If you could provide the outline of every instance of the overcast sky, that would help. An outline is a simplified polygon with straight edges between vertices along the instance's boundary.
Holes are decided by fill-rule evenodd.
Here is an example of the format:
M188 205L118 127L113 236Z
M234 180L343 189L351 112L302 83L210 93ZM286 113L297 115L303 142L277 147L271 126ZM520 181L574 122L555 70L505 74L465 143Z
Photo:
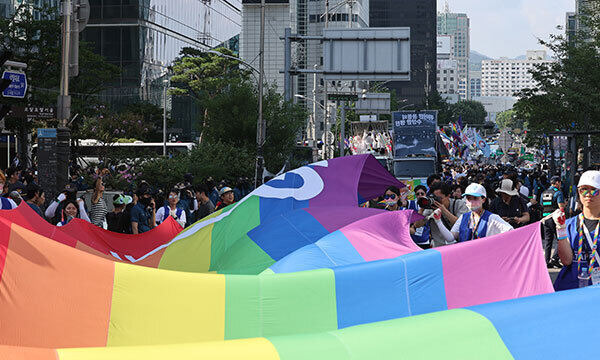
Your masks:
M470 19L471 49L493 58L505 56L510 58L525 54L526 50L543 49L537 42L536 37L547 39L549 34L558 32L555 27L560 24L564 27L566 11L574 11L575 5L575 0L448 0L450 12L466 13ZM445 0L437 0L438 11L443 11Z

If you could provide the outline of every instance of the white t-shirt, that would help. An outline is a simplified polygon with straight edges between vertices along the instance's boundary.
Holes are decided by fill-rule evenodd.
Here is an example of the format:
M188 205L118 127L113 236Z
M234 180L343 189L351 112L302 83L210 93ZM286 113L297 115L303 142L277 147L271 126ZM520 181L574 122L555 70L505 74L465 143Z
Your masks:
M495 214L491 214L488 220L487 230L486 237L487 237L510 231L514 229L511 225L502 219L499 215ZM460 227L462 222L463 217L461 217L454 225L451 230L452 234L457 238L460 231ZM471 229L476 225L473 222L473 217L469 215L469 226Z

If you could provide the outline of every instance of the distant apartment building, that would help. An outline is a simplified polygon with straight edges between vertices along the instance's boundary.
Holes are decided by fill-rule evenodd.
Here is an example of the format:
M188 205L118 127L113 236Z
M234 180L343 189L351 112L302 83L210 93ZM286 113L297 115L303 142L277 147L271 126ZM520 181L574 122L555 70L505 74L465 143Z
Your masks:
M453 44L452 56L458 63L458 73L459 81L463 82L464 91L461 92L461 98L466 99L468 95L467 89L469 81L468 79L470 47L470 21L467 15L463 13L451 13L447 7L441 12L437 13L437 36L448 35L452 36Z
M482 72L480 71L476 71L472 70L470 71L469 72L469 95L470 93L469 99L473 99L475 97L480 97L481 95L481 84Z
M546 60L546 52L542 50L538 51L527 51L526 59L522 60L501 59L497 60L483 60L482 65L481 96L502 96L507 97L514 96L520 91L526 88L531 88L536 85L529 70L533 70L537 65L551 62L554 60Z

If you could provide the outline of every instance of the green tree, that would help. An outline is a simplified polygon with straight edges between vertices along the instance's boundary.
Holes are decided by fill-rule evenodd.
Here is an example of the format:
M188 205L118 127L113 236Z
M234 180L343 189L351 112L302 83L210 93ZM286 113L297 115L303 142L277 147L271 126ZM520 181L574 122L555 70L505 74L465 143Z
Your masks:
M428 96L424 101L420 108L420 109L425 110L438 110L438 124L442 125L447 124L453 120L452 106L446 99L441 96L437 90L433 90L435 91L430 92Z
M37 1L23 1L15 10L14 14L9 18L0 17L0 49L13 52L12 60L27 63L26 73L29 87L26 99L2 99L4 103L17 106L33 105L38 106L56 106L60 82L61 58L61 24L58 7L42 6L36 5ZM88 43L80 42L79 63L80 71L78 76L71 79L70 84L70 91L72 95L72 114L88 115L93 113L95 109L100 103L97 95L106 88L108 83L118 75L118 68L106 62L104 58L94 53ZM43 121L28 121L8 115L5 119L5 125L7 129L17 133L22 141L27 141L27 135L36 127L57 126L57 120ZM28 154L21 153L22 158ZM76 121L73 125L77 127Z
M247 82L251 76L251 72L240 67L241 62L193 48L187 47L182 49L180 58L176 59L172 67L173 74L171 78L172 86L170 93L174 95L189 95L195 98L204 109L204 115L200 125L201 135L200 141L203 141L205 130L215 126L211 121L210 104L219 96L225 92L233 85ZM230 57L234 55L230 49L219 48L215 50Z
M515 110L507 110L498 114L496 119L496 123L499 129L503 129L505 128L512 129L516 129L527 130L527 123L521 118L520 118Z
M253 84L250 72L240 69L240 61L224 58L214 54L202 52L194 49L184 49L173 66L174 75L171 80L175 88L170 93L177 95L189 95L198 100L204 110L203 116L198 125L201 131L203 142L230 144L251 153L256 153L256 141L258 110L258 95L257 86ZM265 165L270 169L280 169L291 155L295 146L296 138L308 115L303 107L284 101L274 88L268 87L263 98L263 117L266 123L266 139L264 148ZM227 49L218 49L219 52L230 55ZM222 166L228 166L226 161Z
M528 122L529 131L537 134L560 130L585 130L597 129L600 125L600 55L597 50L600 46L600 14L598 1L587 1L579 20L583 24L570 40L563 35L551 35L549 41L539 41L554 54L555 62L547 64L538 65L531 73L536 85L519 93L519 99L514 108L518 117Z
M460 101L455 104L452 104L450 108L452 113L452 120L456 121L460 118L463 124L476 125L481 125L485 124L485 120L487 113L482 103L476 101L470 100Z

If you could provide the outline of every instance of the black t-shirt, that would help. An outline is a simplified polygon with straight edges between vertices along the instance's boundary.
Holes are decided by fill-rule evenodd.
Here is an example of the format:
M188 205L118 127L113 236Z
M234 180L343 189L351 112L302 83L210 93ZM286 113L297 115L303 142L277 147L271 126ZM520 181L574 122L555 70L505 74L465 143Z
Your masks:
M528 212L527 203L519 196L513 196L508 205L503 201L501 197L499 197L493 200L490 207L490 211L502 217L506 217L510 218L515 217L522 217L525 212Z
M584 232L584 238L582 244L582 256L584 261L590 261L592 251ZM584 218L584 224L592 237L591 239L593 242L593 239L597 225L600 220L592 220ZM574 257L573 261L576 265L577 261L577 257L579 237L577 237L574 242L572 242L573 251ZM577 232L580 228L580 223L581 222L577 221Z
M131 219L130 218L129 213L125 212L116 213L114 212L109 212L106 216L108 230L119 233L132 233L129 231Z

